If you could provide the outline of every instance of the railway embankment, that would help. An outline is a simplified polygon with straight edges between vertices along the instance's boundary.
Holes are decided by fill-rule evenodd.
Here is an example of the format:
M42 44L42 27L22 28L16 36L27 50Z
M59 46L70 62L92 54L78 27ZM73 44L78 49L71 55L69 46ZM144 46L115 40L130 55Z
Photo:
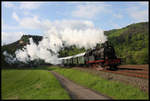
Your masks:
M107 70L103 71L97 71L97 70L93 68L88 68L76 67L73 69L77 69L81 71L85 71L94 75L100 76L101 77L110 81L118 81L123 83L132 85L139 88L143 91L147 93L149 93L149 69L148 65L121 65L117 71L111 71ZM145 77L147 78L144 78Z

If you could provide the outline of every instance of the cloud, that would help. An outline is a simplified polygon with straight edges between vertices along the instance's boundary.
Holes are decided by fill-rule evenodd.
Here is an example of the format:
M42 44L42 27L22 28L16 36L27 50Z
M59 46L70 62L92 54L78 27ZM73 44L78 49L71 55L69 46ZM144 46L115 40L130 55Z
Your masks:
M11 30L17 30L21 28L20 26L11 26L3 22L5 21L2 19L2 30L3 32Z
M28 11L24 11L23 14L26 16L33 16L33 13Z
M90 19L96 16L97 14L107 12L108 11L107 7L111 6L109 5L104 4L106 3L97 3L99 4L95 3L88 3L88 2L84 5L78 5L74 11L72 11L72 16L82 18L86 18Z
M2 32L2 45L11 43L16 41L20 39L23 34L23 32Z
M135 7L131 7L127 8L127 11L130 17L131 17L137 22L149 21L148 20L148 8L144 9L143 8L138 6L133 6Z
M69 28L76 29L80 29L93 28L94 26L93 22L92 22L88 20L59 20L51 21L47 19L41 19L37 16L34 15L30 17L26 17L20 18L14 11L12 15L14 19L18 22L18 26L20 26L20 28L27 29L39 29L43 31L48 30L54 26L58 29Z
M41 3L37 2L21 2L19 7L20 9L24 9L31 10L39 8L41 5Z
M141 5L144 6L148 6L149 2L147 1L143 2L145 1L141 2L137 2Z
M19 26L11 26L6 24L2 24L2 31L6 30L4 31L13 30L18 30L22 28Z
M4 7L9 8L11 8L21 10L34 10L39 8L44 2L4 2L3 5L4 3Z
M43 21L41 21L38 17L38 16L33 15L30 17L24 17L22 18L18 16L16 12L13 12L12 15L13 18L17 21L19 28L24 29L41 29L46 28L47 25L48 27L48 21L47 20ZM46 27L45 25L46 23Z
M32 29L36 29L40 28L40 24L41 26L39 19L38 21L38 17L36 16L32 17L26 17L20 20L19 25L20 23L20 26L24 27L22 28Z
M3 5L4 3L4 7L9 8L14 8L16 6L11 2L4 2Z
M94 26L94 25L91 21L85 20L58 20L51 23L54 25L59 29L67 28L76 29L80 29L93 28ZM60 24L61 22L61 26Z
M12 16L16 21L20 21L20 20L17 14L15 13L17 12L13 12Z
M123 15L119 14L115 14L117 13L113 14L114 17L119 19L123 18Z

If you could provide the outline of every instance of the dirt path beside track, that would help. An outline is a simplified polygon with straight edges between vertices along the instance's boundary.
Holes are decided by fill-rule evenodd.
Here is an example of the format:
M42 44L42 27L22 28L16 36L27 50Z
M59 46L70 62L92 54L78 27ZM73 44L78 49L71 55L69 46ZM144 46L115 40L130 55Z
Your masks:
M72 99L105 99L108 100L106 99L110 100L111 98L98 93L92 90L79 85L75 83L61 75L53 71L50 71L59 81L64 88L68 91L70 96L71 96Z

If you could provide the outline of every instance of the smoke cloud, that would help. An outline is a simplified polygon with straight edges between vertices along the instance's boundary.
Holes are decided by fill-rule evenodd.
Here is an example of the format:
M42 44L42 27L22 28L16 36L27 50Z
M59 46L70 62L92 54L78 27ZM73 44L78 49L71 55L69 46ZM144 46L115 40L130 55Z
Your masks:
M42 40L40 41L38 45L36 45L33 41L31 37L30 42L30 44L26 45L22 50L18 50L15 52L16 56L16 59L25 63L26 63L31 60L40 59L44 60L46 63L57 64L61 63L58 58L58 52L63 46L64 43L65 45L66 46L75 45L80 48L82 47L86 48L86 49L95 47L97 43L102 43L106 41L107 39L107 38L104 34L103 30L99 29L94 27L93 23L87 21L81 22L71 21L69 26L69 22L65 21L62 21L62 23L58 21L57 21L51 25L48 30L44 31L44 35Z
M5 54L5 61L9 64L13 64L17 62L17 59L10 54L6 52L8 51L4 51L3 54L4 56Z

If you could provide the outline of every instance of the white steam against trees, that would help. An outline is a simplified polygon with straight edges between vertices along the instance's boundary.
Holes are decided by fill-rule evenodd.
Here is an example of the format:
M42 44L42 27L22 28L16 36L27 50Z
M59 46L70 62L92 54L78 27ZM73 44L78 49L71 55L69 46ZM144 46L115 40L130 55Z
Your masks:
M48 29L49 30L44 31L44 35L42 40L40 41L38 45L35 44L31 38L30 39L30 44L26 45L23 50L18 50L15 52L16 56L16 59L22 62L26 63L31 60L32 61L36 59L41 59L45 61L47 63L55 64L59 64L60 62L58 58L58 51L63 47L63 43L66 46L75 45L80 48L84 47L86 49L95 47L97 43L104 43L107 39L107 38L104 34L103 30L96 28L95 28L93 24L86 21L80 25L79 23L73 22L71 22L72 25L67 24L67 27L65 24L64 27L61 23L59 24L55 22L55 24Z

